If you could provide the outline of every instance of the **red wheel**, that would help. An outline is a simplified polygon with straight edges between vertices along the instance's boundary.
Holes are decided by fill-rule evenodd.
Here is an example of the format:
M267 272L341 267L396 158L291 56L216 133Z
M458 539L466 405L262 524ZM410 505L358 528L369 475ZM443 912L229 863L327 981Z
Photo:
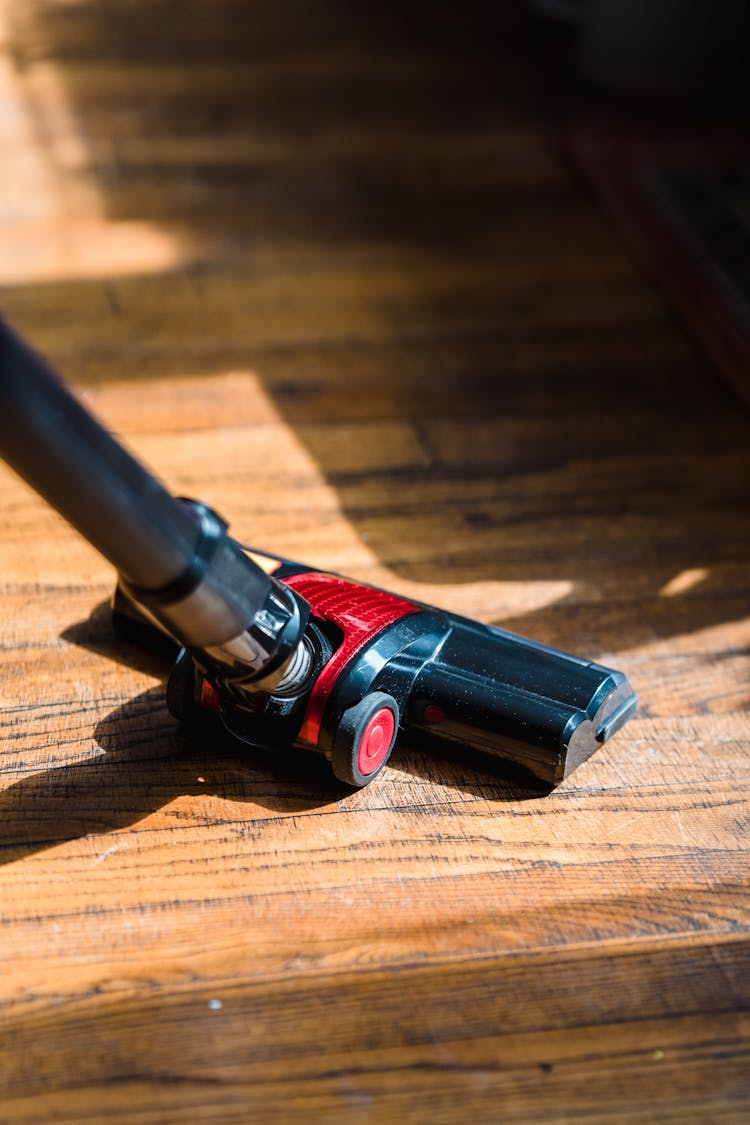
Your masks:
M382 769L389 757L395 742L399 720L398 706L391 696L382 692L371 692L341 716L334 739L332 755L332 770L338 779L352 786L361 787L368 784Z

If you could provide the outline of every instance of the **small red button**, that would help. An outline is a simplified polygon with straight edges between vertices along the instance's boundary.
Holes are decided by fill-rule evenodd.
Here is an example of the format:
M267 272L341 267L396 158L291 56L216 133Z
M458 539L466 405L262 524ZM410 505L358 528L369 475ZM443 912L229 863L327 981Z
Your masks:
M205 709L216 712L218 712L220 708L219 696L216 690L207 680L203 679L201 684L200 699L200 706Z
M445 718L445 712L441 706L434 704L428 704L424 710L423 717L424 721L430 724L436 724L442 722Z

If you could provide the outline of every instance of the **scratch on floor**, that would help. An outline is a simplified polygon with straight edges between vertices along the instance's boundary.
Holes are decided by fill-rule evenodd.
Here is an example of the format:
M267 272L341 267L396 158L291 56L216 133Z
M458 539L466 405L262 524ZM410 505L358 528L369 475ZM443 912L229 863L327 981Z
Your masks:
M619 824L612 828L607 834L608 837L619 832L623 830L627 827L635 822L638 818L636 815Z

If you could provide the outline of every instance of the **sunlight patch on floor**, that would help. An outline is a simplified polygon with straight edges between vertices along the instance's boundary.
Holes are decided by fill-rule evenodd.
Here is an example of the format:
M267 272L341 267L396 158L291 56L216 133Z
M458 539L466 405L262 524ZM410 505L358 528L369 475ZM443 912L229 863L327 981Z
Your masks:
M0 285L97 278L165 271L185 260L186 248L172 233L149 222L112 221L106 216L101 192L88 168L87 148L58 68L49 62L37 62L22 68L15 63L10 28L13 0L0 0L0 149L3 154L3 173L0 179Z

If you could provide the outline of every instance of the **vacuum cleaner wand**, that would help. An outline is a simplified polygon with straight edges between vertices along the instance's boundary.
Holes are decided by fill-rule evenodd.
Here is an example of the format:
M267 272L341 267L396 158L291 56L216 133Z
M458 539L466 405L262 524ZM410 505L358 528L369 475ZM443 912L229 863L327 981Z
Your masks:
M178 501L98 423L39 356L4 323L0 322L0 453L7 463L59 512L118 570L120 586L148 617L193 653L207 670L245 690L255 690L262 681L264 690L292 674L300 682L308 674L310 665L303 639L308 613L306 605L287 588L260 569L226 533L226 525L209 510Z

